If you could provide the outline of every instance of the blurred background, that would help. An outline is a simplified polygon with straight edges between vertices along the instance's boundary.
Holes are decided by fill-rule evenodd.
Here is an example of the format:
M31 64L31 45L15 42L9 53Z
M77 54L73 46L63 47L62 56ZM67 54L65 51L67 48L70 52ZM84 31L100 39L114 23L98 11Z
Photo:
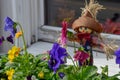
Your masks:
M81 8L84 8L85 4L85 0L46 0L45 3L47 5L45 10L46 14L46 18L45 16L46 21L45 21L46 23L44 24L55 26L60 26L61 22L64 18L69 18L71 19L71 23L81 15L81 10L82 12ZM106 33L115 34L120 34L120 0L97 0L100 4L104 6L104 8L107 8L104 10L102 10L98 13L97 18L101 24L102 24L104 28L104 32ZM90 1L88 0L87 0L88 2Z

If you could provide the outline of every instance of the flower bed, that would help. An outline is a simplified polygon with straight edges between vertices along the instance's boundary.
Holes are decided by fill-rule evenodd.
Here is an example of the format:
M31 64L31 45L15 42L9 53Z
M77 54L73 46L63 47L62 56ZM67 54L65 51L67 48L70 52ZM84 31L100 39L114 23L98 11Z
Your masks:
M8 17L5 20L5 25L4 30L10 33L10 34L11 35L6 38L3 36L0 37L0 46L3 42L7 41L15 45L9 50L7 55L4 55L0 56L0 79L3 80L62 80L60 79L67 80L119 80L120 73L109 76L108 73L109 73L107 65L101 67L102 72L98 73L98 69L94 64L93 66L94 59L93 61L92 47L96 46L103 49L106 53L107 59L111 59L113 54L116 55L116 63L120 65L120 48L112 43L106 44L104 40L102 39L99 34L102 30L102 28L100 24L95 20L95 15L93 18L92 11L90 14L90 10L93 10L92 8L99 9L103 7L97 3L93 3L94 0L89 0L91 1L89 5L90 8L86 7L83 13L82 17L78 18L73 24L72 28L77 32L75 33L67 30L69 19L64 19L62 23L62 28L60 36L57 41L53 44L52 48L47 51L43 54L40 54L35 56L29 53L28 53L24 36L24 33L22 27L19 22L14 22L13 20ZM72 52L75 56L71 56L68 52L67 49L67 45L66 45L68 40L73 42L73 45L76 41L77 42L81 44L80 47L76 47L75 44L74 47L74 51ZM21 38L22 38L23 43L23 47L19 47L19 45L16 46L14 43L15 40ZM73 65L66 65L66 59L68 59L72 61ZM98 40L95 38L101 38ZM99 29L94 27L99 27ZM95 9L94 11L98 12L96 10ZM79 22L81 21L82 23ZM98 42L97 44L95 43Z
M6 80L6 79L11 80L22 80L26 79L31 80L47 79L52 80L57 80L61 79L68 80L120 80L116 77L120 76L120 74L119 73L112 76L108 76L108 66L101 67L102 71L101 73L98 73L98 68L94 65L91 66L84 64L88 58L89 56L88 54L84 53L84 51L82 48L75 52L76 53L74 56L74 61L72 57L72 56L69 55L69 53L67 53L66 44L66 36L63 34L67 34L66 31L68 29L64 29L67 27L67 22L63 21L63 27L61 37L58 41L59 42L54 43L52 49L43 54L40 54L36 56L33 55L28 53L26 49L26 46L24 38L24 34L21 26L21 32L18 32L20 31L15 32L18 26L20 26L20 24L12 21L8 16L6 19L5 30L9 31L11 35L10 40L7 41L11 41L9 42L14 43L14 38L16 39L20 37L22 37L22 38L24 42L24 46L23 48L19 48L19 46L13 46L11 50L9 50L7 55L2 55L0 59L0 78ZM71 59L74 65L67 65L65 64L66 58ZM78 60L79 60L85 65L79 66L79 65ZM119 55L119 50L117 50L115 55ZM6 40L2 37L1 38L2 42L1 43ZM119 60L117 60L117 63L119 63ZM116 58L119 59L119 56ZM11 24L12 22L12 26Z

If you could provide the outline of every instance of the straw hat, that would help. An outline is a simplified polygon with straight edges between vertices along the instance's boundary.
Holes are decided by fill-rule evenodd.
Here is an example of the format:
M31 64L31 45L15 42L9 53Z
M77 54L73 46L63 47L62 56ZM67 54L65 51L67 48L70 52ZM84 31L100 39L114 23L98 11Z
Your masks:
M92 30L97 32L100 33L103 31L103 27L101 25L96 19L96 15L98 10L103 9L103 6L99 5L99 4L94 2L94 0L91 0L88 6L87 4L86 7L83 9L82 16L77 19L73 22L72 27L75 31L76 30L80 27L86 27L92 29Z

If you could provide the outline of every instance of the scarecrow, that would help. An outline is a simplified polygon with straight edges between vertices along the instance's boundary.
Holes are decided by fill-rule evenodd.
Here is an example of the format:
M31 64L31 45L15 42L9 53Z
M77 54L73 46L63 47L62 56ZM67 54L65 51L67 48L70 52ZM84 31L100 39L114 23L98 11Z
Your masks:
M80 43L81 46L84 50L85 55L86 53L89 54L89 61L87 58L86 61L84 61L86 65L93 65L93 60L92 47L95 46L101 45L99 44L94 41L94 37L97 37L98 38L100 33L103 31L103 28L96 18L97 12L102 9L104 9L102 5L99 4L93 0L90 0L89 4L88 5L86 1L86 5L85 8L81 9L83 10L81 16L82 17L80 17L73 22L72 27L72 29L77 33L74 35L75 36L69 39L71 41L75 41L79 43ZM84 63L79 60L79 65L83 65Z

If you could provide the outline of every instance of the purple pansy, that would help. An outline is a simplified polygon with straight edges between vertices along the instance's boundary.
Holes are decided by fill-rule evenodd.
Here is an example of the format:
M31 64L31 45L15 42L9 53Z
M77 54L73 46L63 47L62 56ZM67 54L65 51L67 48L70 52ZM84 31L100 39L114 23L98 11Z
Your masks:
M59 72L58 74L61 79L64 79L62 78L66 75L62 72Z
M14 37L16 32L17 32L17 30L14 26L15 22L13 22L11 18L7 17L5 19L5 25L4 30L6 31L10 31L10 32L12 36L13 37Z
M8 42L9 42L13 44L14 43L12 35L11 35L6 38Z
M0 36L0 45L3 43L4 39L3 35L1 38Z
M2 40L0 38L0 46L2 44Z
M119 48L115 51L116 59L116 64L120 64L120 48Z
M52 48L49 53L50 57L50 60L48 62L49 68L53 70L55 72L56 72L60 65L64 63L64 57L67 56L67 53L65 48L60 47L60 44L56 43L55 42Z

